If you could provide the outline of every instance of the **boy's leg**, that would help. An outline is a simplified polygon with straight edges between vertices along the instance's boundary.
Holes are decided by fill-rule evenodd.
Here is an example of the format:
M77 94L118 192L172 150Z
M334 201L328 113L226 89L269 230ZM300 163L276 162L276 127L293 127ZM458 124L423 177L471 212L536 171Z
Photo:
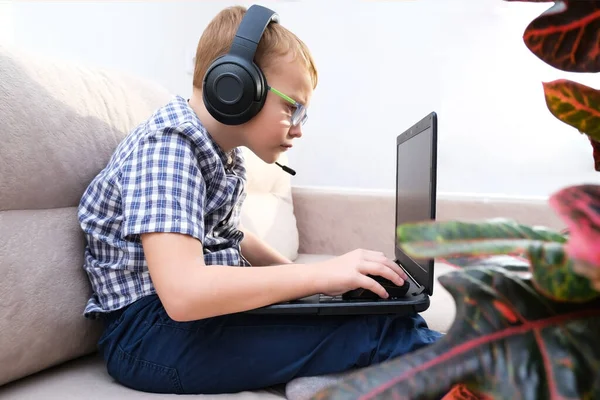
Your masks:
M110 324L100 343L101 350L107 360L109 373L124 385L143 391L183 393L223 393L257 389L287 382L295 377L328 374L381 362L435 342L442 335L428 329L422 317L360 316L321 317L317 316L265 316L238 314L182 323L171 321L156 296L150 296L135 303Z

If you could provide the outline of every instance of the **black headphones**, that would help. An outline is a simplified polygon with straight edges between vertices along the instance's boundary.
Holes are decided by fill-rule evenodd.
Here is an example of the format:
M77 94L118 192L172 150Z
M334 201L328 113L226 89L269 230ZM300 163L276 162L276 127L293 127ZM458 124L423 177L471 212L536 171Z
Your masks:
M262 109L268 92L266 79L262 71L254 62L254 56L260 40L270 22L279 23L279 16L274 11L259 5L252 5L246 12L239 26L228 53L214 60L207 70L203 82L203 101L209 113L219 122L229 125L238 125L246 122L253 118Z

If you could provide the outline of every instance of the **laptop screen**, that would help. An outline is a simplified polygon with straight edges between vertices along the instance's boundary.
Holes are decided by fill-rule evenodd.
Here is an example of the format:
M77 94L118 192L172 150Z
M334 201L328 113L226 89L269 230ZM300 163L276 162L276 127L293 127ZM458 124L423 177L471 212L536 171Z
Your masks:
M435 219L436 205L436 173L437 151L437 117L435 113L431 113L397 137L396 206L396 226L409 222L416 222ZM425 292L431 295L433 287L433 259L413 259L404 253L398 246L396 236L396 257L398 261L419 284L425 287Z

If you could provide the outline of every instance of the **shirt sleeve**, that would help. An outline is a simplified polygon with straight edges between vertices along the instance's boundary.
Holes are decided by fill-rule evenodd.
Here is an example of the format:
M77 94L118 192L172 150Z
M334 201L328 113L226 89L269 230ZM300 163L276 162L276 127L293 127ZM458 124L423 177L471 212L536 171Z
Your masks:
M121 184L123 219L122 232L124 239L137 234L155 232L172 232L190 235L203 242L204 238L204 213L206 190L206 185L193 150L192 144L186 136L177 132L158 133L145 137L136 147L125 161L121 171Z

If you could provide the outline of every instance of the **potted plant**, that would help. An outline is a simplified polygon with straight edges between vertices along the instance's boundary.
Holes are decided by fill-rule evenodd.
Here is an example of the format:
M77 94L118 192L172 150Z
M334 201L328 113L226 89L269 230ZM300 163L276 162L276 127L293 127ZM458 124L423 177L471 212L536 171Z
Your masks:
M414 258L440 258L460 260L504 254L520 256L528 260L526 274L506 265L483 265L460 268L438 279L454 298L457 309L455 321L445 336L437 343L399 358L357 371L338 384L317 393L315 399L429 399L452 398L507 399L600 399L600 208L600 185L585 184L564 188L550 195L549 204L565 222L568 234L541 227L525 226L510 220L424 222L397 226L400 246ZM600 72L600 1L578 0L558 1L528 25L523 36L526 46L542 61L563 71L589 73ZM600 91L563 79L542 84L547 108L556 118L570 125L589 138L596 171L600 171Z

